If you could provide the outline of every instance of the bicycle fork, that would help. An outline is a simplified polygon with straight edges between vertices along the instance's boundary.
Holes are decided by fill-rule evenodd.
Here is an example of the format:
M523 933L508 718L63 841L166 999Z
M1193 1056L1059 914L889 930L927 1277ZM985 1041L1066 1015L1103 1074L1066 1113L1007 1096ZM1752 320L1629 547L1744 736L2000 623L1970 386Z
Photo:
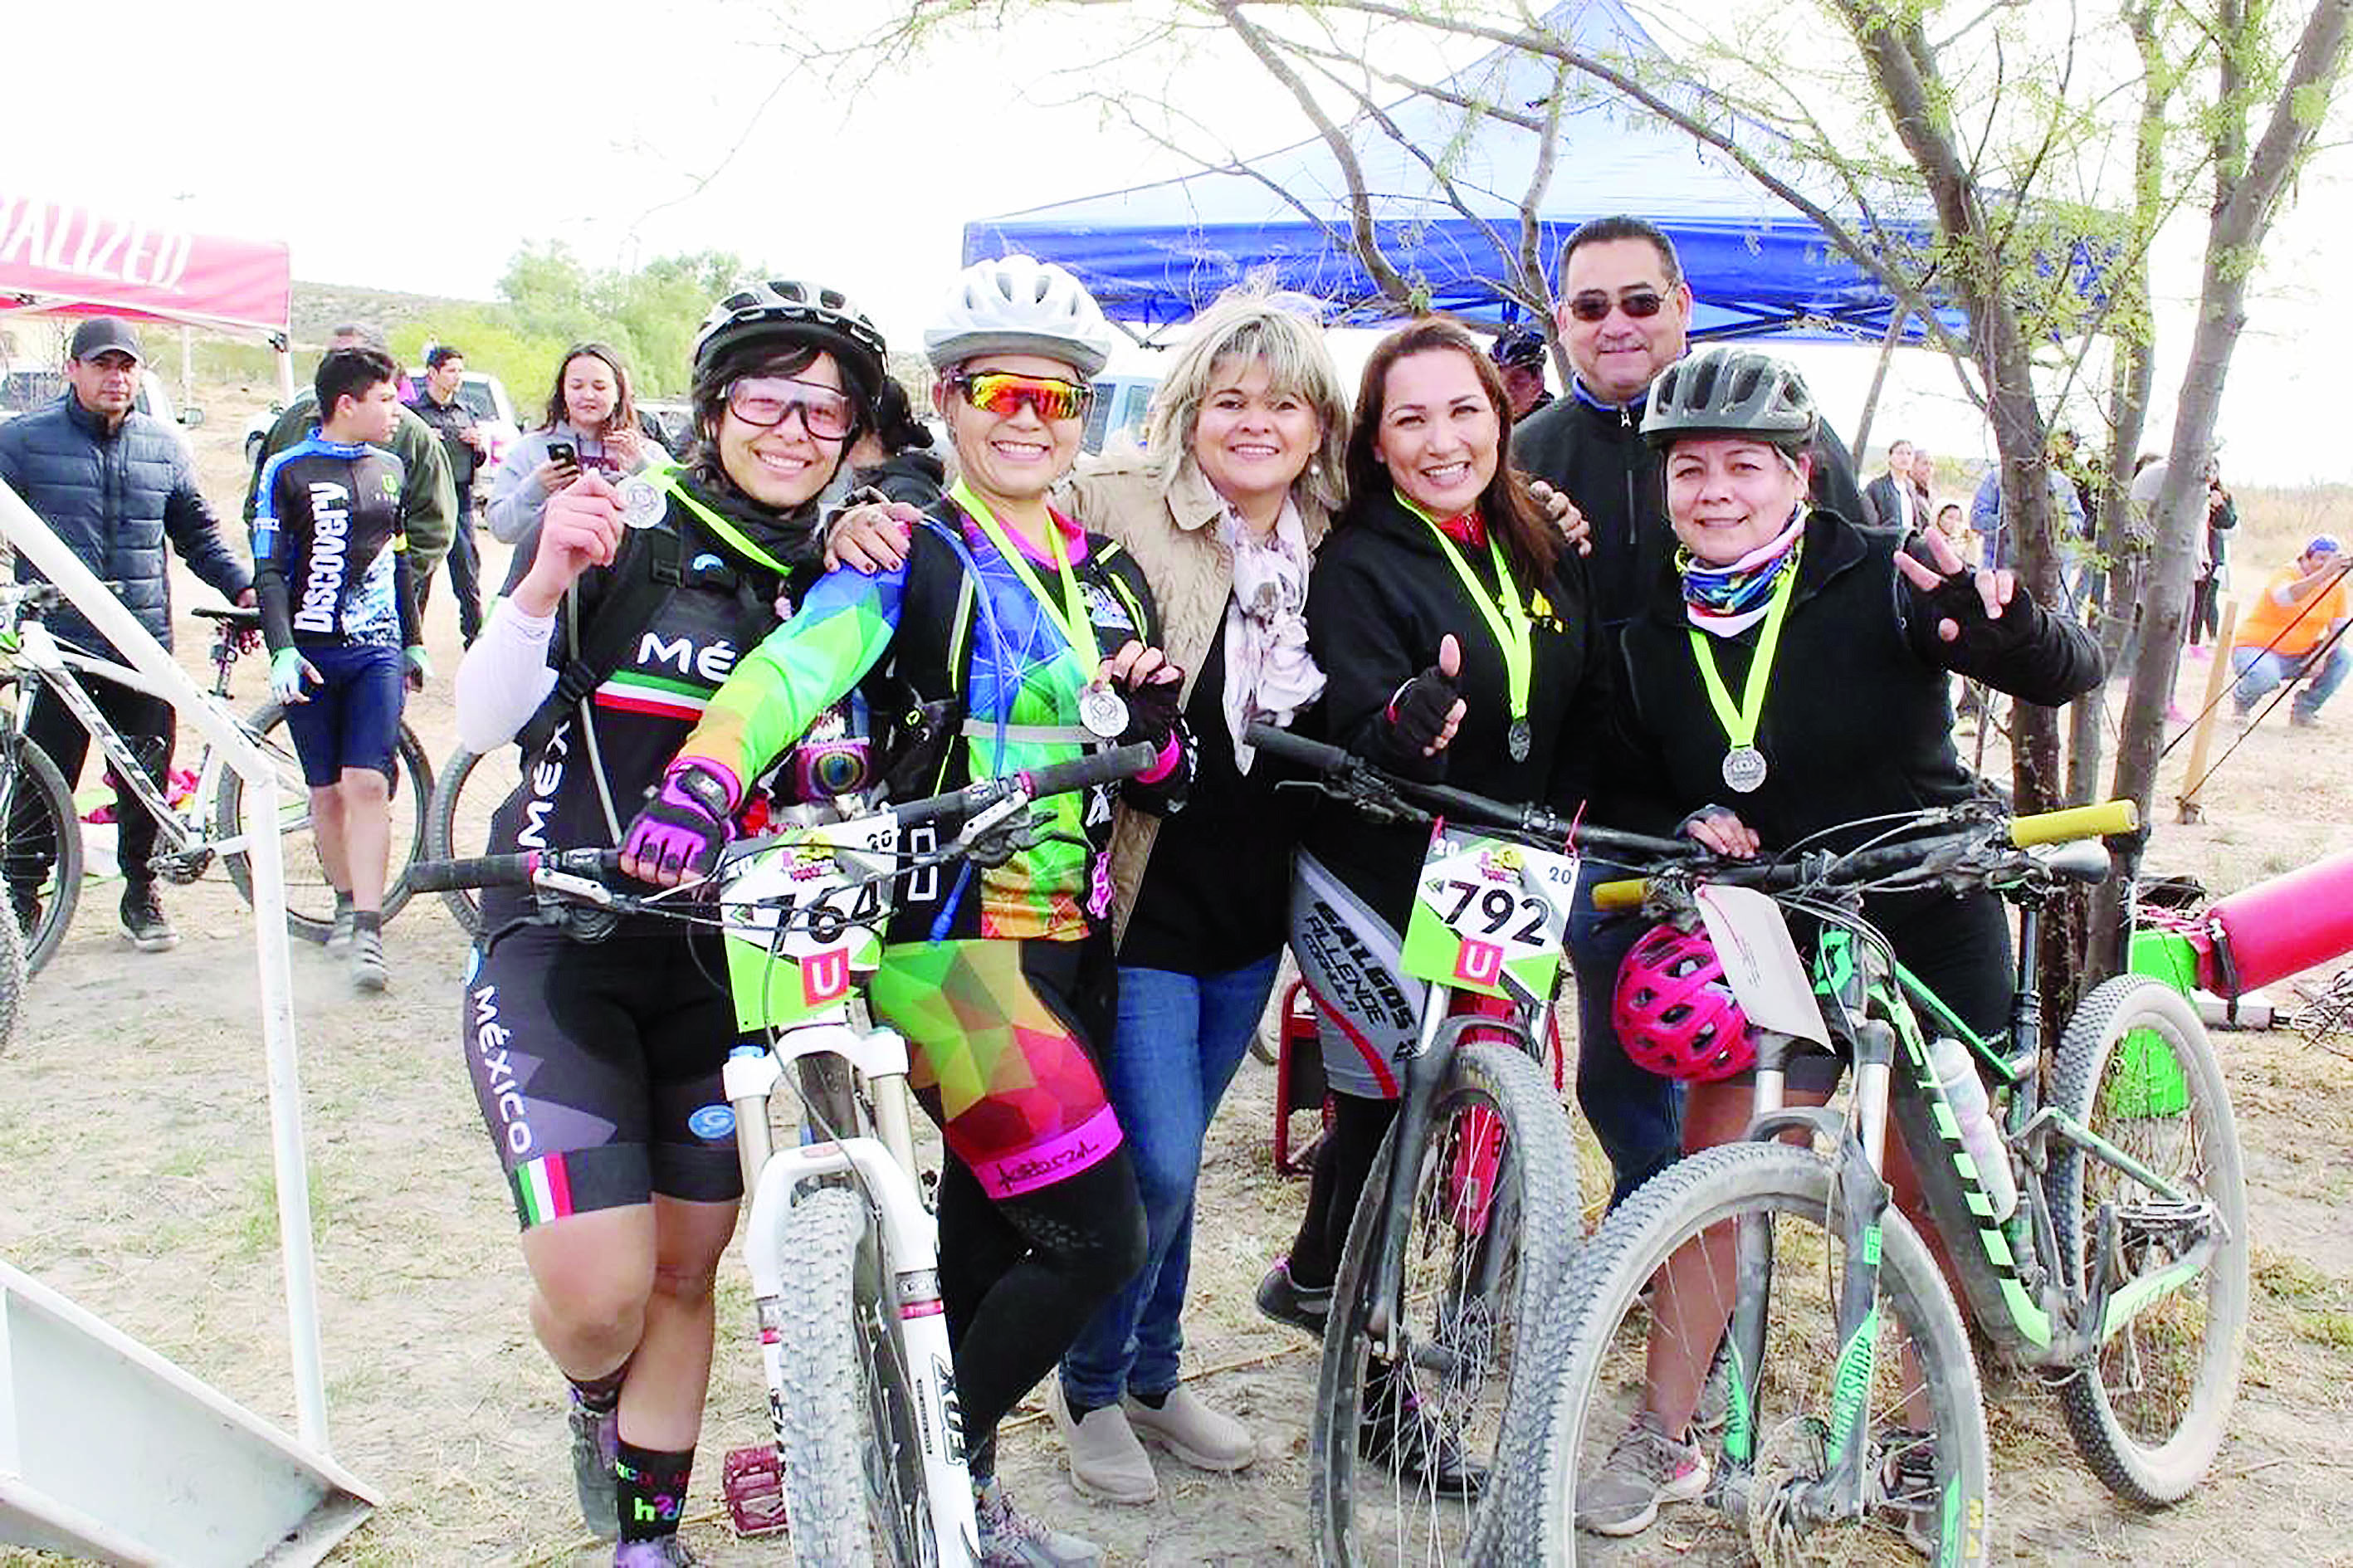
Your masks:
M783 1227L776 1223L806 1181L848 1176L881 1232L891 1269L884 1308L893 1319L885 1324L904 1355L922 1450L926 1507L944 1563L955 1563L949 1542L959 1543L967 1562L976 1552L977 1529L937 1263L937 1227L917 1188L903 1083L908 1065L904 1040L892 1030L857 1031L843 1021L786 1030L770 1049L739 1046L723 1066L724 1093L735 1111L738 1148L750 1199L745 1255L752 1280L772 1422L780 1447L786 1421L779 1331L788 1284L777 1244ZM767 1120L768 1104L789 1065L827 1054L846 1060L872 1086L877 1137L838 1137L777 1150Z

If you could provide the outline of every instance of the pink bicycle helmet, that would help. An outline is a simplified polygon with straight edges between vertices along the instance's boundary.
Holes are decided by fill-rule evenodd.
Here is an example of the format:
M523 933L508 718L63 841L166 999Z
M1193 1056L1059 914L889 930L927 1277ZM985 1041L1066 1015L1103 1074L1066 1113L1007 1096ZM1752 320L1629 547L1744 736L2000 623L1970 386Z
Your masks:
M1713 1082L1753 1067L1757 1054L1741 1009L1725 979L1716 953L1704 927L1688 931L1663 923L1642 936L1621 964L1613 1001L1612 1021L1628 1058L1651 1072L1686 1082Z

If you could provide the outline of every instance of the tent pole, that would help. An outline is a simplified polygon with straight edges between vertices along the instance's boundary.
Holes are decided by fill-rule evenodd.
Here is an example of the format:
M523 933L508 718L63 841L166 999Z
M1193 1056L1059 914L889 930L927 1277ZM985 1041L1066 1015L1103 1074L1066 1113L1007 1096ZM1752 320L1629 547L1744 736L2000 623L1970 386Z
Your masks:
M282 406L291 406L295 394L295 384L291 355L290 334L278 337L276 344L276 353L280 399Z
M1879 356L1851 447L1858 464L1862 462L1876 408L1894 350L1899 343L1910 313L1899 307L1892 315L1889 327L1883 338Z

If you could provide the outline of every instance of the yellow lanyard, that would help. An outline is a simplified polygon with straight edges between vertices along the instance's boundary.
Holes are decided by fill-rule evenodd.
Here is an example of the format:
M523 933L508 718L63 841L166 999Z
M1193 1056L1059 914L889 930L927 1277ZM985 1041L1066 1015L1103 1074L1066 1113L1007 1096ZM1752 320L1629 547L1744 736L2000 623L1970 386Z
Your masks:
M1062 590L1062 605L1058 608L1027 562L1025 556L987 506L960 477L949 493L951 498L968 514L1063 635L1071 651L1082 662L1085 679L1092 681L1102 658L1084 593L1071 566L1060 523L1050 519L1050 546Z

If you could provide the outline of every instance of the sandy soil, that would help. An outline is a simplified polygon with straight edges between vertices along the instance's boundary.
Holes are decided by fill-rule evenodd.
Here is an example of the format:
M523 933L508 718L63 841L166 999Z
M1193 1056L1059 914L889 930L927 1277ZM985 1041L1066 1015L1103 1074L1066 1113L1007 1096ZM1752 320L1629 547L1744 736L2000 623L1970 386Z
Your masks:
M513 1221L459 1060L456 990L465 943L438 905L419 904L391 927L392 991L361 999L322 951L297 947L294 968L333 1441L339 1459L383 1493L384 1508L338 1554L350 1563L597 1562L574 1520L556 1379L529 1336ZM0 1253L270 1418L292 1425L248 919L218 874L166 898L184 941L168 955L138 956L115 934L111 889L93 886L58 959L35 983L0 1076ZM2069 1452L2053 1402L2029 1381L1994 1369L2001 1556L2046 1563L2353 1562L2353 1509L2339 1436L2353 1415L2353 1044L2316 1048L2280 1033L2222 1036L2255 1189L2256 1315L2234 1433L2209 1485L2182 1509L2147 1518L2114 1503ZM1271 1073L1251 1065L1224 1110L1205 1168L1190 1358L1207 1393L1261 1433L1265 1457L1241 1478L1207 1478L1163 1463L1164 1500L1145 1510L1092 1506L1072 1493L1042 1417L1018 1420L1006 1437L1009 1477L1035 1509L1105 1541L1123 1563L1285 1563L1307 1561L1304 1456L1315 1366L1303 1342L1250 1310L1250 1286L1290 1231L1301 1193L1270 1171ZM2208 823L2159 834L2157 864L2198 873L2220 891L2353 844L2353 785L2330 734L2289 733L2275 715L2210 787ZM740 1270L723 1272L721 1354L687 1536L706 1563L771 1561L775 1548L734 1540L715 1500L720 1453L763 1438L765 1421ZM235 506L241 413L223 393L201 438L207 487L226 511ZM1654 1531L1657 1559L1718 1544L1685 1510ZM446 686L416 702L411 719L438 757L450 742ZM459 656L447 594L434 605L431 642L445 676ZM2242 581L2284 548L2251 527ZM2183 705L2196 708L2197 665L2185 673Z

